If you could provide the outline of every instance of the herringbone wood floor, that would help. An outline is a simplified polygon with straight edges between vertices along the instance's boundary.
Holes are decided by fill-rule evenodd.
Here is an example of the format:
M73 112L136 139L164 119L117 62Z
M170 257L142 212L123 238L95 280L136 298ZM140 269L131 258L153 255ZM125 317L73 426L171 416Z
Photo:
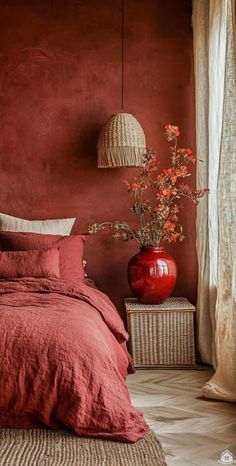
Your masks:
M206 400L201 398L201 387L210 377L212 373L208 370L138 370L135 374L128 376L128 385L133 404L143 412L146 420L151 428L157 433L166 453L167 466L217 466L222 450L229 449L236 459L236 405L231 403Z

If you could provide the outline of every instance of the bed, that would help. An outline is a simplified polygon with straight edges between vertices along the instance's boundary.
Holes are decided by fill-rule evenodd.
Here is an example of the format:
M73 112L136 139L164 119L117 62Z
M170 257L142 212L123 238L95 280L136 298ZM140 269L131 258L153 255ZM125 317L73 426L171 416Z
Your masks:
M148 428L142 414L132 407L125 380L128 371L133 372L132 360L126 349L127 334L120 316L108 297L82 277L83 272L81 254L83 237L67 237L29 233L0 232L0 381L0 428L50 428L57 429L66 428L81 436L111 439L128 442L135 442L143 437ZM68 245L72 243L70 260L68 264ZM77 266L76 280L71 278ZM80 261L77 255L79 249Z

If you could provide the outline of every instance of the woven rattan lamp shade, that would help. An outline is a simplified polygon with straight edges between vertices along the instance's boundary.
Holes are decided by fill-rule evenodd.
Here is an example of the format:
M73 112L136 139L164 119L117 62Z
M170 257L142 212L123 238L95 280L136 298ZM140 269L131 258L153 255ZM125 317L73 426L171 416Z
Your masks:
M138 120L131 114L122 112L111 116L107 121L101 130L99 137L97 146L98 152L98 161L97 165L99 168L128 167L143 166L143 159L146 149L146 141L144 132Z

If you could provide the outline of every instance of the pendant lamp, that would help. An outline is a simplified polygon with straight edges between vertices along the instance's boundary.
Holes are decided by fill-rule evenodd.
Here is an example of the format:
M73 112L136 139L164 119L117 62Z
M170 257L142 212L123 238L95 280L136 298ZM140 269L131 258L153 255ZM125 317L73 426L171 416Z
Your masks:
M132 114L124 112L124 0L121 0L121 106L122 112L112 115L101 129L97 144L98 158L97 164L98 168L132 167L143 166L143 157L146 151L146 141L144 132L139 122Z

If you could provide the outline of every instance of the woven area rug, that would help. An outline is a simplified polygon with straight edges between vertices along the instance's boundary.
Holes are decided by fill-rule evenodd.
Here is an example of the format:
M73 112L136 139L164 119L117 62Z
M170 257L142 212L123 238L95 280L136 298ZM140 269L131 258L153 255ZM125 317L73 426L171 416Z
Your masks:
M78 437L65 431L42 430L36 429L27 430L19 429L0 429L0 466L166 466L163 451L161 445L154 432L148 431L144 438L135 444L130 444L111 441L84 438Z

